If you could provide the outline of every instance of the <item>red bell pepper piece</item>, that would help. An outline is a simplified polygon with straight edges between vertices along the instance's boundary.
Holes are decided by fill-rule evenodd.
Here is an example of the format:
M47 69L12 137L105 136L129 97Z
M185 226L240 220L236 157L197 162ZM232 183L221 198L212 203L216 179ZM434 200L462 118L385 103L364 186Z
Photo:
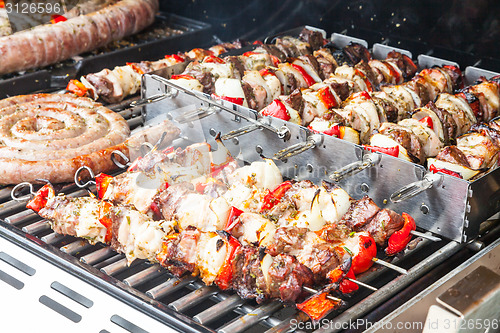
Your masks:
M477 98L472 94L468 92L466 93L462 91L462 92L459 93L455 95L462 98L463 98L471 108L476 118L481 119L482 115L481 105L479 99Z
M51 21L50 19L51 24L55 24L61 22L67 21L67 18L62 15L54 14L52 15L51 16Z
M371 92L373 91L373 87L371 83L364 73L359 70L360 69L355 69L355 73L360 77L361 77L365 84L367 88L367 91Z
M318 90L318 96L320 100L327 108L328 109L333 108L338 106L337 101L335 97L332 93L329 87L324 87Z
M375 240L369 235L358 234L354 237L358 237L358 243L356 248L352 250L353 254L352 263L351 267L354 274L359 274L366 271L371 267L373 263L373 259L377 254L377 250Z
M211 97L214 99L221 100L225 100L232 103L239 105L243 105L244 100L245 99L240 97L236 97L220 96L213 93L212 93Z
M305 80L307 85L310 86L316 83L316 81L308 74L304 68L296 64L291 64L291 65L295 70L299 71L302 76L303 76Z
M259 73L262 77L264 77L268 75L272 75L276 76L276 74L270 70L268 69L270 68L264 68L260 70Z
M429 172L430 171L434 173L440 172L445 174L453 176L458 178L463 179L462 175L456 172L444 168L440 168L434 167L436 166L432 164L429 168Z
M0 8L4 8L5 6L4 1L2 0L0 0Z
M401 76L401 74L397 71L395 70L393 66L388 63L385 63L386 67L389 71L391 76L395 78L395 82L397 83L400 82Z
M212 55L207 55L203 60L204 63L215 63L224 64L225 62L224 60L216 56Z
M232 236L229 236L227 242L226 241L227 246L227 250L225 260L216 278L215 283L221 290L225 290L229 288L231 284L233 277L233 263L235 255L237 251L241 246L238 240Z
M261 114L265 116L270 116L278 118L287 121L291 118L285 106L279 99L275 99L272 103L263 109L261 110Z
M355 279L355 275L353 271L352 266L351 268L346 274L343 280L340 282L339 289L343 294L348 294L353 292L359 289L359 285L355 283L348 280L346 278Z
M337 125L334 125L329 128L321 132L318 131L314 129L310 126L307 128L316 133L322 133L327 135L334 136L340 138L344 137L343 136L343 130L341 126Z
M252 44L255 45L263 45L263 42L259 40L254 41Z
M341 268L339 267L336 268L332 270L327 273L327 279L328 279L330 283L340 283L343 278L345 274Z
M280 59L277 57L271 54L270 53L270 57L273 63L273 64L274 67L278 67L278 64L281 63Z
M433 129L434 125L433 127L433 122L431 117L430 116L426 116L419 120L419 122L425 125L431 129Z
M181 74L177 75L172 75L171 78L172 80L183 79L190 80L194 80L195 78L193 76L185 74Z
M261 54L254 51L248 51L242 54L242 56L248 57L254 55Z
M289 181L285 181L272 191L270 191L266 194L264 198L264 202L261 208L261 211L268 210L272 208L279 202L286 192L287 191L292 187L292 183Z
M361 98L363 99L370 100L371 98L370 94L366 91L361 91L356 93L355 93L350 96L352 97L349 97L349 100L357 98Z
M398 231L394 232L390 237L388 241L388 245L385 251L387 255L393 255L405 249L406 246L412 237L411 231L416 229L416 225L414 220L411 216L406 213L401 213L404 220L404 224L402 228Z
M153 201L150 206L150 208L153 213L153 217L157 219L161 219L162 216L160 208L157 203Z
M129 62L127 62L126 65L130 66L135 72L141 74L141 75L146 73L135 63Z
M297 308L305 313L315 322L319 321L331 312L341 306L341 302L334 301L327 298L328 292L324 292L319 294L315 294L302 303L296 305Z
M54 197L55 197L55 192L53 188L50 184L47 184L40 188L32 199L27 203L26 208L31 209L36 212L38 212L43 208L46 206L48 200Z
M364 148L367 150L374 152L380 152L391 156L398 157L399 155L399 146L391 147L381 147L368 145L364 145Z
M174 60L179 63L182 62L186 61L185 60L184 58L176 54L170 54L172 55L167 55L166 54L165 59L170 59Z
M107 230L104 241L106 242L104 243L108 243L111 241L112 235L112 220L110 219L110 215L109 213L112 206L109 202L103 201L101 201L101 204L99 208L99 221Z
M244 212L240 210L233 206L232 206L225 225L223 230L228 232L231 233L234 228L239 224L239 222L237 218Z
M82 83L79 80L73 79L68 82L66 89L66 90L71 92L80 97L83 97L87 95L88 88Z
M458 77L463 77L463 74L459 67L452 65L443 65L443 68L446 68L454 72L455 72ZM459 81L459 86L455 88L460 89L464 87L464 81L463 79Z
M195 185L195 189L198 193L203 194L207 185L206 183L198 183Z
M108 188L111 181L112 181L113 177L103 173L100 173L95 179L96 185L97 195L99 199L102 199Z
M134 161L133 161L129 167L128 166L127 172L134 172L136 169L139 162L142 158L142 156L137 157Z

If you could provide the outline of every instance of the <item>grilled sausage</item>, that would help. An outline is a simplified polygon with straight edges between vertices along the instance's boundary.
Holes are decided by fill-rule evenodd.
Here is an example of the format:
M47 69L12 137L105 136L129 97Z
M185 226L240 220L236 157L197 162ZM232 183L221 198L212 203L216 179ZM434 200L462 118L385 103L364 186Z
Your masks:
M71 95L43 94L11 97L0 102L0 184L13 184L25 181L33 181L39 178L47 179L54 183L71 181L76 170L86 164L96 173L110 171L115 167L109 157L114 150L119 150L128 155L132 154L131 150L137 149L139 144L146 140L154 142L160 137L162 132L154 129L149 130L147 138L143 135L129 137L130 132L126 121L116 113L87 98L77 98ZM169 123L163 125L170 141L178 135L178 129Z
M152 23L159 6L157 0L123 0L92 13L75 17L63 22L38 26L33 29L21 31L8 36L0 37L0 74L9 73L52 64L68 58L74 55L89 51L107 44L113 41L135 33L143 29Z

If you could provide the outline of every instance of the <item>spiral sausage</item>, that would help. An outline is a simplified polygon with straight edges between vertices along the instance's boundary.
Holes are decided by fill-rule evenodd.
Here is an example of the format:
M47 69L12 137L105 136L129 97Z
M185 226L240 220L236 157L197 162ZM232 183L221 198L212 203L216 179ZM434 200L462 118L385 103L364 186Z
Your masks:
M142 30L154 21L155 14L159 7L158 0L123 0L92 13L75 17L63 22L38 26L33 29L21 31L8 36L0 37L0 74L9 73L52 64L78 54L89 51Z
M45 94L14 96L0 102L0 184L11 184L43 178L55 183L72 181L75 171L83 165L87 165L96 173L109 171L115 167L110 158L112 151L119 150L128 156L140 143L147 140L153 142L157 140L163 131L167 132L167 140L173 140L180 131L169 123L162 126L161 131L150 131L149 135L139 134L129 138L130 131L125 120L119 115L88 98L78 98L71 95Z

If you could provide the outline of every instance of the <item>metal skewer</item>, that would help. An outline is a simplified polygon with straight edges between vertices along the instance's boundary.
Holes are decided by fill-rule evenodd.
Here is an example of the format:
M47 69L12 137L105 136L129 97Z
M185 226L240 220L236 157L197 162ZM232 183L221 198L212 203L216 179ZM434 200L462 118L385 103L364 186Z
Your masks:
M408 273L408 271L402 268L384 261L377 258L372 258L372 261L375 263L379 264L388 268L396 271L402 274L407 275Z
M412 234L416 236L421 237L425 239L427 239L434 242L438 242L441 241L441 238L425 233L414 230L412 230L411 233Z
M360 286L364 287L373 291L377 291L379 289L377 288L372 286L357 280L345 277L347 278L344 278L351 282L358 284Z
M318 291L310 287L304 286L302 288L303 290L312 294L314 294L318 293ZM327 295L326 297L331 300L337 302L343 302L343 300L330 295Z

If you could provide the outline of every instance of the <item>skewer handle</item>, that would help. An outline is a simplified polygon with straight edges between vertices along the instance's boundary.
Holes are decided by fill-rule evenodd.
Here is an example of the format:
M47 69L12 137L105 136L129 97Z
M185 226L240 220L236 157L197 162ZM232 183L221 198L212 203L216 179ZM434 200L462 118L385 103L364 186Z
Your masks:
M238 137L245 134L250 133L262 127L257 124L250 124L250 125L231 131L228 133L221 136L221 140L229 140L233 138Z
M287 148L281 150L274 154L275 159L283 160L301 153L309 149L314 147L319 144L322 140L322 136L318 134L314 134L307 137L306 142L301 142L293 145Z
M407 185L401 188L392 194L390 198L391 202L396 203L409 199L440 183L443 179L443 176L439 174L427 173L422 180L417 181Z
M363 159L347 165L338 170L337 170L330 175L329 178L336 182L340 181L342 179L347 177L352 176L360 172L377 164L381 160L380 154L376 153L370 153L363 155Z

